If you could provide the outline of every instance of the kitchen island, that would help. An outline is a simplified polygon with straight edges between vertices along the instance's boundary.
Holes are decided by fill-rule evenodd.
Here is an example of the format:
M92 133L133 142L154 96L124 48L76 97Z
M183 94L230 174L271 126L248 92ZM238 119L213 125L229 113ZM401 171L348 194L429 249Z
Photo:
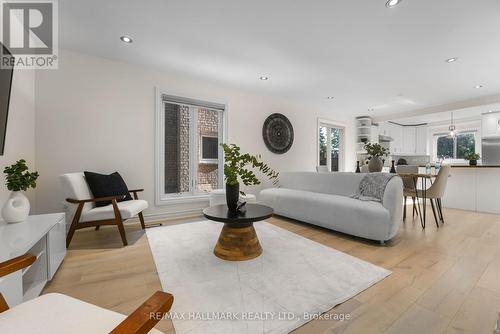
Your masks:
M451 173L442 202L444 207L453 208L490 213L500 213L500 165L480 165L476 166L462 165L452 165Z

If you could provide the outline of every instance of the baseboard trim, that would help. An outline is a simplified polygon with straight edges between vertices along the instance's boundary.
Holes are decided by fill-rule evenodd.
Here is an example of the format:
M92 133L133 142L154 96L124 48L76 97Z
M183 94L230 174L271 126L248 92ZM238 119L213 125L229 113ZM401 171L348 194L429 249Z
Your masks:
M156 213L144 214L144 218L145 222L155 222L163 220L168 220L172 219L185 218L202 215L202 208L197 209L181 210L182 211L166 212ZM138 217L133 218L128 220L130 222L139 222Z
M149 223L162 221L163 220L169 220L176 219L189 218L198 216L202 216L202 208L197 208L193 209L168 212L152 213L148 214L144 214L144 220ZM126 224L129 223L139 223L139 219L137 216L123 222ZM72 221L66 220L66 229L68 232Z

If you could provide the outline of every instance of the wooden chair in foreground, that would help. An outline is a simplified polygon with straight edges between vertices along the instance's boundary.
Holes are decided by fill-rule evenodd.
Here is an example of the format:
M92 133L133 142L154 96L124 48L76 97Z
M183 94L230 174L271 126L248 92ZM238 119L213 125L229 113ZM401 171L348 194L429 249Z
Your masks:
M10 309L0 293L0 333L5 334L90 334L143 334L147 333L160 334L163 333L153 328L165 313L169 311L173 303L173 295L164 292L157 291L128 317L123 315L79 300L68 296L56 293L46 294L16 306ZM37 258L29 253L4 262L0 263L0 277L4 276L30 266Z
M97 230L102 225L116 225L121 237L124 247L128 244L123 223L122 221L138 216L142 229L146 228L142 212L148 207L148 202L138 198L138 192L142 192L144 189L129 190L133 195L133 200L117 202L125 196L114 196L97 198L93 198L92 194L85 179L84 173L69 173L60 176L66 201L72 205L73 218L67 238L66 246L68 247L76 230L84 228L93 227ZM111 201L111 204L101 207L95 207L95 203L101 201Z

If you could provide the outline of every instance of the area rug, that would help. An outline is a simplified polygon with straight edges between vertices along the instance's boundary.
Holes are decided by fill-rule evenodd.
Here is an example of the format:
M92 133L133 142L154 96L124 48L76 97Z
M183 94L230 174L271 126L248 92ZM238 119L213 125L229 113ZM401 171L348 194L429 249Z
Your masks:
M147 235L163 290L174 294L174 302L170 315L177 334L238 333L287 333L352 297L388 276L391 272L278 227L264 222L254 223L263 251L262 255L255 259L241 262L224 261L214 256L213 251L223 224L209 221L202 221L147 229Z

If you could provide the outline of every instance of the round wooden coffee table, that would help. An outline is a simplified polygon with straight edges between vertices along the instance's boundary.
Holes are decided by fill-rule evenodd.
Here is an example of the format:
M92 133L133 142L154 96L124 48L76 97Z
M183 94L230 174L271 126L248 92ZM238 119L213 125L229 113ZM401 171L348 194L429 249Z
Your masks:
M207 208L203 210L203 214L207 219L224 223L223 227L214 250L214 254L221 259L232 261L240 261L252 259L258 257L262 252L262 248L259 242L253 223L259 221L269 218L273 215L273 209L267 206L258 204L246 204L246 212L236 213L229 212L227 205L223 204Z

